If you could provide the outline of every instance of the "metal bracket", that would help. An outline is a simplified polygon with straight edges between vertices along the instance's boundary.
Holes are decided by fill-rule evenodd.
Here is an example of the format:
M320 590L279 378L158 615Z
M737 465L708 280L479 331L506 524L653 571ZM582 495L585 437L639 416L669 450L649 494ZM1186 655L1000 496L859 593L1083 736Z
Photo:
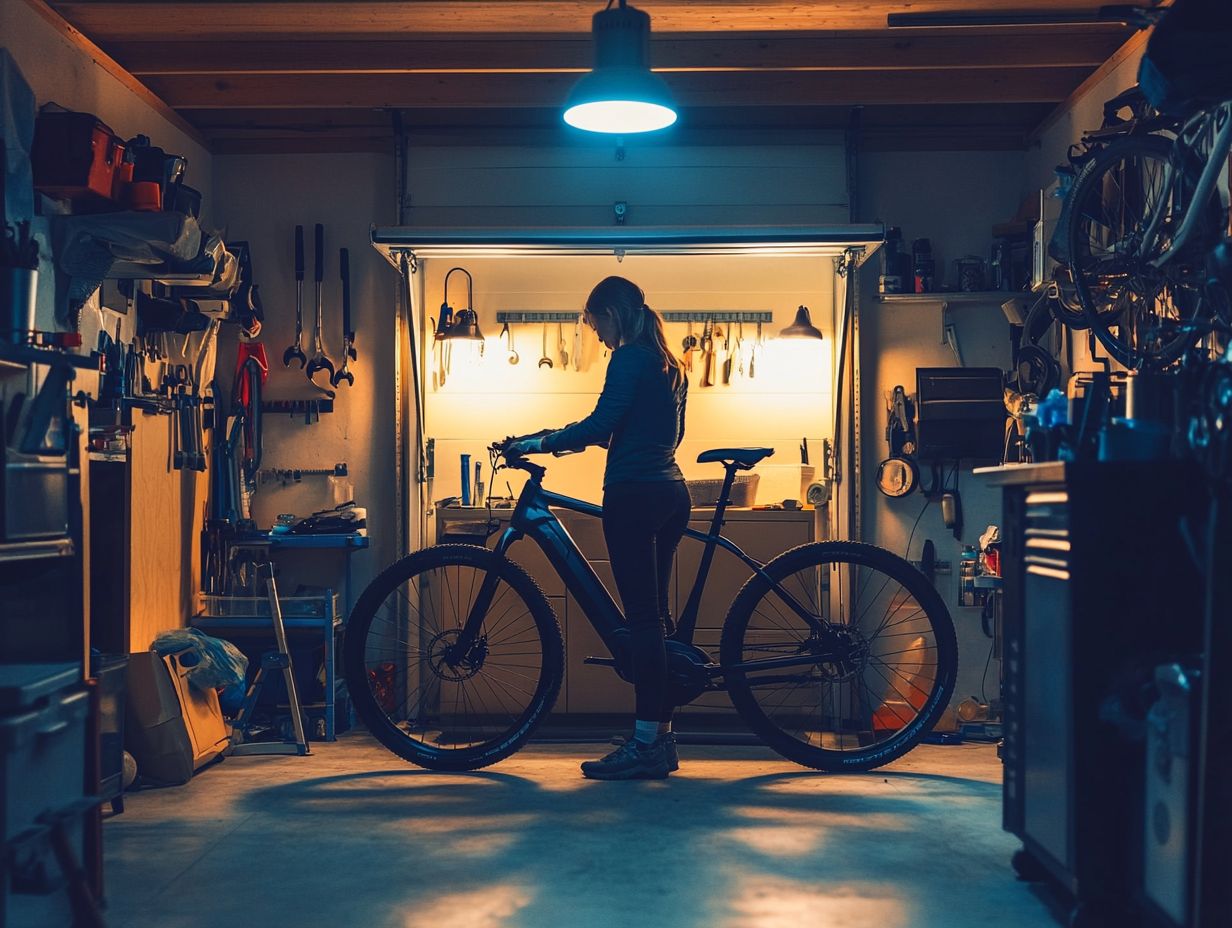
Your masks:
M426 440L425 463L425 473L426 479L430 480L434 478L435 456L435 438L429 438Z
M580 313L576 312L526 311L497 311L496 318L496 323L576 323L580 317Z
M628 205L626 201L618 201L613 204L614 217L616 225L624 225L627 217L628 209Z
M726 311L692 310L690 311L664 311L660 313L665 322L676 323L698 323L715 322L730 323L734 322L763 323L771 323L773 319L773 313L769 311Z

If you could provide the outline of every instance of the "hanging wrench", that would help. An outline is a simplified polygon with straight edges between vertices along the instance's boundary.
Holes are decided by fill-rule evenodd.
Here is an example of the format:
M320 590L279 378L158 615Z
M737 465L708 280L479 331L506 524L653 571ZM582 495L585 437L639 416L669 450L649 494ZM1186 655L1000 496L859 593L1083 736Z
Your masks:
M307 377L311 382L316 372L324 369L327 373L327 382L331 379L334 373L334 366L325 353L323 338L323 304L322 300L324 265L324 226L318 222L315 226L315 291L316 311L314 348L315 356L308 363L306 370Z
M349 254L348 249L342 247L339 252L342 296L343 342L344 348L341 368L331 378L332 385L337 387L345 380L350 387L354 385L354 376L349 370L349 363L356 355L353 347L354 333L351 329Z
M296 225L295 230L295 263L296 297L295 343L284 352L283 361L285 367L289 367L294 360L298 360L301 371L306 366L307 358L301 346L303 325L302 318L302 297L304 273L304 252L303 229L302 225Z

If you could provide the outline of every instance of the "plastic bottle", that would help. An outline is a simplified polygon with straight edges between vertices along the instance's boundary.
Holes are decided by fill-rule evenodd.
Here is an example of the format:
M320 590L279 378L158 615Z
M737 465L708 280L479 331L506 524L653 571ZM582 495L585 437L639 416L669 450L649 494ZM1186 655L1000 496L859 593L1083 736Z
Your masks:
M337 463L334 469L334 473L327 478L329 484L333 505L337 507L354 500L354 490L353 485L349 478L346 463Z

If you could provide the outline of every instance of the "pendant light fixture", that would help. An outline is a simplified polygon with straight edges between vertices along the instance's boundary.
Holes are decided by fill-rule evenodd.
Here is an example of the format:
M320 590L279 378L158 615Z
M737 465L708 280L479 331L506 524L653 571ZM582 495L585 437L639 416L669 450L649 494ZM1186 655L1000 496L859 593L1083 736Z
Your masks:
M612 0L617 3L595 14L592 25L595 49L595 68L579 80L570 93L563 116L567 124L586 131L616 134L631 134L659 130L675 124L677 115L670 93L661 79L648 68L650 24L649 14L627 5L625 0Z
M478 324L478 317L473 308L473 279L468 271L461 267L453 267L446 273L444 283L444 301L441 308L437 337L447 339L459 339L483 342L484 338ZM467 308L454 312L448 303L448 294L449 278L455 271L459 271L467 277Z
M797 311L793 323L780 331L780 337L793 338L808 338L822 340L823 336L820 330L812 325L808 307L801 305Z

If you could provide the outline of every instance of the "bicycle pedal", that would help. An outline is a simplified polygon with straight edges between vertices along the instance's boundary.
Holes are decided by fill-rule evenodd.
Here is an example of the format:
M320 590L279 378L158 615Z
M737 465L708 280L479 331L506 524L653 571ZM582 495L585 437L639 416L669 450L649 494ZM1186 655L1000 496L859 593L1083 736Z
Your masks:
M594 665L614 667L616 666L616 662L613 658L595 657L591 656L585 658L583 663L589 665Z

